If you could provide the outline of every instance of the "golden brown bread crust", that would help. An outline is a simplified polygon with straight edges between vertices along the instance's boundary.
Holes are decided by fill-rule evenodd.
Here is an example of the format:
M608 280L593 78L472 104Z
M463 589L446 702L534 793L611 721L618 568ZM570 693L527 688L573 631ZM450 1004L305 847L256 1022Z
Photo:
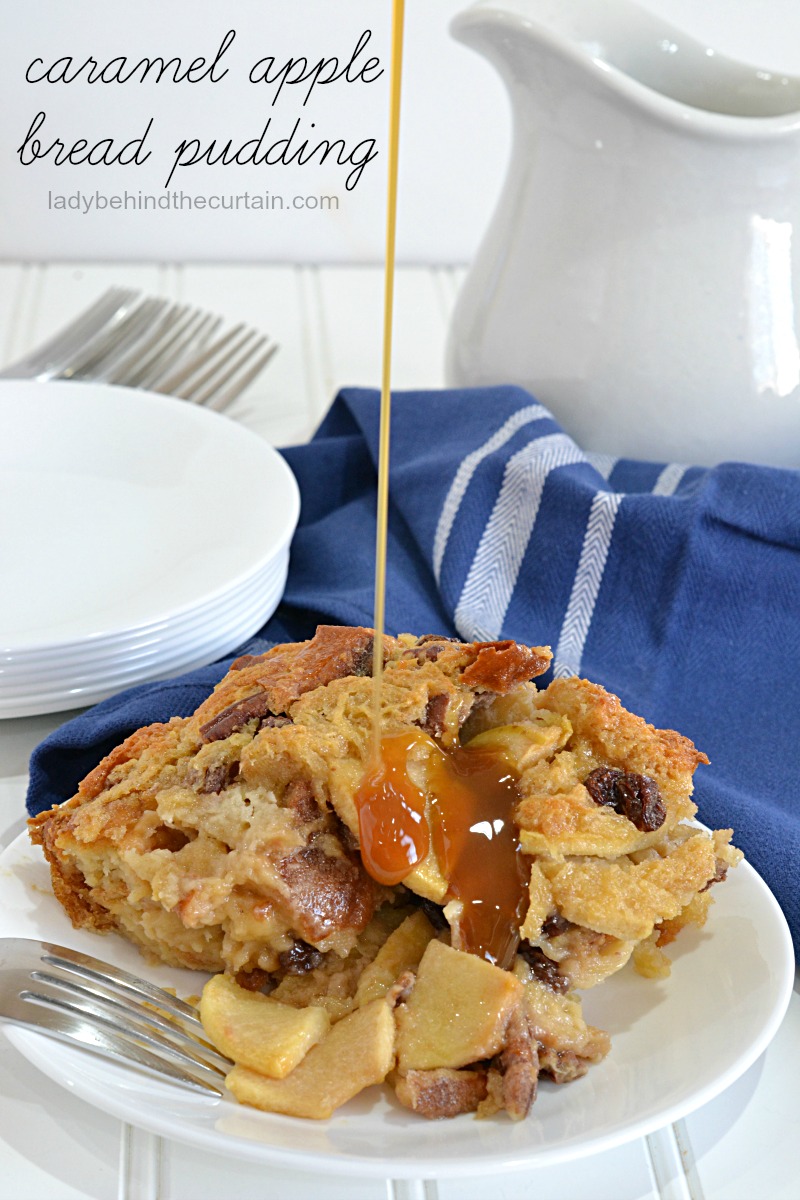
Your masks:
M181 718L173 718L169 723L157 723L141 728L129 736L124 742L109 753L93 771L88 774L80 784L78 795L81 799L90 799L100 794L105 787L109 776L117 766L138 758L146 750L152 747L158 748L164 740L163 735L175 727Z
M244 716L250 711L253 716L285 715L294 701L304 693L343 677L371 674L374 637L372 630L360 627L319 626L314 638L305 642L277 646L260 656L244 656L234 661L229 672L208 699L198 709L196 716L204 740L215 740L229 735L238 726L221 718L236 712L248 701L258 700L258 704L244 710Z
M109 930L115 925L109 912L92 901L91 892L81 871L70 858L59 853L56 844L57 824L51 820L41 821L41 815L29 823L32 843L41 845L51 870L51 882L55 896L62 905L74 926L83 926L102 932Z
M577 688L575 678L556 678L547 689L547 708L564 714L581 733L583 740L594 749L599 758L614 764L625 765L631 770L662 777L681 778L693 772L699 764L708 764L709 760L688 738L673 730L659 730L623 707L618 697L599 686L586 680L580 680Z
M551 659L550 651L543 648L534 648L523 646L511 641L490 643L474 643L475 659L463 668L461 677L464 683L473 688L500 694L506 694L518 685L538 676L546 671Z

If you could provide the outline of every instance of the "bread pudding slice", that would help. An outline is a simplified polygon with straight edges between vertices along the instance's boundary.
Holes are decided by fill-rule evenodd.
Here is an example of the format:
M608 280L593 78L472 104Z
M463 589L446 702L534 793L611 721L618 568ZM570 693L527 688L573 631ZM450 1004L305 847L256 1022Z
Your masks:
M220 1020L236 1023L238 1013L315 1008L314 1035L325 1036L277 1082L245 1060L231 1076L231 1089L247 1103L304 1116L323 1116L359 1088L388 1074L401 1104L426 1117L505 1111L515 1120L527 1115L541 1074L559 1083L577 1079L609 1051L609 1037L583 1021L578 990L596 986L631 960L643 976L663 976L670 971L663 949L687 923L704 924L711 889L741 857L726 830L709 833L693 824L692 775L705 756L680 734L653 728L596 684L559 677L541 691L531 681L550 665L549 650L507 642L467 644L437 636L384 638L381 698L381 772L375 766L373 630L321 625L313 639L239 659L194 715L140 729L102 761L68 802L31 820L29 833L48 858L55 893L76 926L124 934L150 956L174 965L229 974L248 990L268 992L272 1006L254 1005L224 987ZM371 843L393 851L408 841L410 822L427 832L396 877L382 875ZM378 1040L362 1083L340 1077L352 1045L372 1027ZM495 916L490 937L473 918L476 907ZM396 807L382 823L382 804Z

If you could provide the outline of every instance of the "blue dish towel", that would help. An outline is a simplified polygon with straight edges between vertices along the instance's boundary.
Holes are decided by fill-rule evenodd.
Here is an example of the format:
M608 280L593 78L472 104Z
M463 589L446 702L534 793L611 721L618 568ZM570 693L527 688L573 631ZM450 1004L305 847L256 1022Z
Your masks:
M386 621L388 632L456 634L467 640L508 638L553 646L555 674L578 673L602 684L650 722L688 735L712 760L695 777L700 819L715 827L735 827L735 841L778 896L800 945L800 472L731 463L710 469L641 462L583 453L538 402L516 387L396 394L393 400L389 546ZM302 508L284 600L276 615L242 651L257 652L275 642L310 637L317 622L370 625L372 620L379 396L372 390L348 389L340 393L311 443L283 451L301 486ZM27 807L31 815L74 794L79 780L117 743L140 725L192 712L227 669L228 659L173 681L142 686L107 701L56 730L33 754Z

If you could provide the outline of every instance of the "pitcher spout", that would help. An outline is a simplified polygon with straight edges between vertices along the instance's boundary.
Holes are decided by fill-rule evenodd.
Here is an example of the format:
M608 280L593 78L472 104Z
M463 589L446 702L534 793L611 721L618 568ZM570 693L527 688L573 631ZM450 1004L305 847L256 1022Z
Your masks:
M510 87L521 84L528 89L553 82L541 70L581 75L633 106L638 104L662 118L714 124L719 118L742 119L755 128L765 119L774 127L800 128L800 78L730 59L629 0L481 0L455 17L450 27L454 37L491 60Z

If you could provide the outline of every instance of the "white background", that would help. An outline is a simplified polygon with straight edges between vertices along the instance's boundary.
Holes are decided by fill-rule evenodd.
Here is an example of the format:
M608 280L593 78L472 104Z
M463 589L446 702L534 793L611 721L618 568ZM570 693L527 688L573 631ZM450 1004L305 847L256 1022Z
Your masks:
M195 167L179 169L170 185L188 193L338 194L339 212L89 212L48 210L48 195L139 193L161 195L177 143L188 137L233 139L235 146L259 134L271 114L276 137L287 135L297 116L316 123L321 136L344 137L349 147L370 136L385 150L388 70L378 83L320 86L305 109L289 90L271 111L260 86L246 82L249 68L262 55L347 58L364 28L373 30L370 49L387 67L391 0L25 0L3 0L1 17L0 126L1 186L0 258L19 260L133 260L280 262L377 262L382 258L385 152L367 166L355 190L344 189L346 169L337 165L294 167ZM465 263L471 259L500 189L510 143L510 113L504 87L489 64L449 36L448 23L466 0L407 0L399 234L399 256L405 263ZM800 73L800 5L792 0L642 0L645 5L723 51L767 67ZM223 60L229 74L219 84L28 84L24 68L35 56L50 61L67 54L104 61L124 53L133 63L143 56L213 57L226 30L234 28L238 36ZM156 119L147 143L154 153L143 167L52 166L47 160L22 168L15 153L37 111L48 113L41 140L116 137L118 145L142 133L150 115Z

